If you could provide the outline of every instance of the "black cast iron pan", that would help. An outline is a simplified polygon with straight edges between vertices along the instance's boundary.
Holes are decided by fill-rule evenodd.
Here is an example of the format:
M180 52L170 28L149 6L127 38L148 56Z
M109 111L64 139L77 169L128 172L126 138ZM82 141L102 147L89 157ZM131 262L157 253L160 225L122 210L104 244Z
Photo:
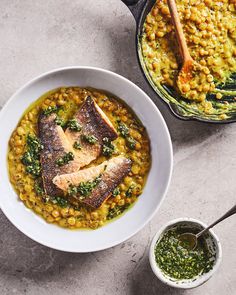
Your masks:
M143 57L140 41L142 37L143 29L143 25L145 21L147 14L149 13L156 1L157 0L121 0L129 9L133 15L136 21L136 50L138 58L139 63L143 74L146 79L160 99L167 104L172 113L178 118L186 121L190 120L194 120L202 122L213 123L229 123L236 122L236 104L235 100L234 95L230 95L225 97L221 102L217 101L214 97L209 97L209 99L216 108L216 113L212 114L207 114L202 112L198 112L195 108L192 108L190 103L179 96L179 94L170 89L167 89L167 87L158 87L153 81L147 70ZM236 91L236 75L233 75L231 81L230 85L224 85L224 90L231 90ZM227 104L233 107L230 107L226 114L227 115L226 119L221 117L222 104Z

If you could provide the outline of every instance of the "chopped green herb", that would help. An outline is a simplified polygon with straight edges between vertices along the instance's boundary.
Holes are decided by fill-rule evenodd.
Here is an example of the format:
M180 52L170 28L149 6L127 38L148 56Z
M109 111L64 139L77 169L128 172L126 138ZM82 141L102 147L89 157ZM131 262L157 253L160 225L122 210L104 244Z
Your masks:
M130 136L129 135L126 139L126 143L128 147L132 150L134 150L136 145L136 142L134 138Z
M36 182L34 187L37 194L39 195L43 195L44 194L44 190L40 184Z
M48 108L43 110L43 114L46 116L47 116L53 113L57 113L59 111L60 107L56 106L49 106Z
M62 127L64 127L66 124L64 120L57 116L57 118L55 120L56 124Z
M109 210L107 217L108 220L112 219L118 216L124 212L129 206L127 203L126 205L122 206L118 206L118 205L113 208Z
M132 196L133 191L135 187L135 186L133 183L128 189L126 192L126 197L128 198Z
M41 176L40 175L41 171L41 167L39 159L40 155L40 151L43 149L43 145L42 145L37 137L33 135L28 134L26 140L26 145L27 149L25 153L23 155L21 159L22 163L24 164L26 168L25 167L26 172L30 174L35 177Z
M118 196L120 194L120 190L117 186L117 188L115 188L112 194L114 196Z
M128 134L130 134L129 129L123 122L119 121L118 122L118 131L120 132L121 136L125 138L126 139L126 143L129 149L134 150L136 145L136 143L135 139L131 136Z
M21 159L22 163L25 165L31 165L34 161L34 155L30 152L28 151L24 153Z
M79 185L77 189L79 194L86 197L87 196L88 196L95 187L100 183L101 179L101 175L100 175L94 179L94 181L83 182L79 184Z
M80 195L80 199L82 200L86 197L90 195L93 189L98 185L101 180L101 175L100 175L93 180L94 181L82 182L77 186L70 185L68 190L68 194L71 195L75 195L79 194Z
M80 143L76 141L75 141L73 145L74 148L80 150L82 149L82 147Z
M63 208L68 206L68 200L65 199L65 198L57 196L58 197L54 197L51 201L53 201L51 202L58 205Z
M77 187L78 186L70 185L68 190L68 194L71 196L73 196L77 194L78 194Z
M30 174L35 177L36 177L40 176L41 172L41 166L39 161L35 161L33 164L26 167L26 172Z
M104 138L103 139L102 154L105 156L110 157L113 153L115 149L114 145L113 145L109 139L109 138L106 137Z
M41 196L42 201L45 203L47 203L50 199L51 198L47 195L46 194L43 187L42 180L43 179L37 179L35 182L34 188L37 195L40 196Z
M74 118L75 119L71 119L66 123L68 124L66 124L69 129L73 131L77 131L78 132L82 130L82 128L78 121Z
M126 124L120 121L118 123L118 130L122 137L126 138L129 134L129 129L126 125Z
M180 233L186 232L186 228L182 228L174 227L174 228L167 230L158 242L157 242L155 250L155 256L156 262L165 274L173 278L178 280L187 279L191 279L201 274L209 272L212 268L215 259L214 255L210 253L203 238L199 238L197 249L191 250L179 239Z
M93 145L99 140L93 135L82 135L81 137L83 141L85 141L92 145Z
M74 154L71 152L66 153L64 156L63 156L57 159L56 162L57 166L62 166L66 164L67 164L74 159Z
M28 148L28 149L31 153L35 155L40 153L39 152L43 149L43 146L40 141L37 137L33 135L33 136L29 134L27 137L26 141Z
M102 150L102 154L105 156L110 157L112 154L114 150L114 147L112 144L113 147L109 147L105 145L103 145Z

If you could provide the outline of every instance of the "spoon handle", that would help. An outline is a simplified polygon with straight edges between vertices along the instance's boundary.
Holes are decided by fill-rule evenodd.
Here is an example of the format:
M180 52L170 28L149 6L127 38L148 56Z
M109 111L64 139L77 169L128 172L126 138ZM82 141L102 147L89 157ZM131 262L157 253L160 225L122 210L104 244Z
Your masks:
M183 60L183 62L190 60L192 60L187 45L184 35L177 8L175 0L167 0L168 5L172 19L172 20L175 30L177 37L178 44L180 48L180 52L182 56Z
M211 228L220 222L234 214L236 214L236 205L235 205L221 217L218 219L213 223L203 230L197 234L196 235L197 239L198 238L204 233Z

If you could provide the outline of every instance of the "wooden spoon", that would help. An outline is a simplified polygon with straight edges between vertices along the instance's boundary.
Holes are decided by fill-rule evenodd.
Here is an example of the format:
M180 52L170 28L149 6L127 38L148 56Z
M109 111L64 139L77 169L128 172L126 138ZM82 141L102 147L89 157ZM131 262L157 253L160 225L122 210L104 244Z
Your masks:
M170 12L177 37L178 44L180 49L180 51L182 58L183 64L178 76L178 80L180 80L181 84L188 82L192 78L192 74L193 68L196 63L193 60L189 52L185 38L177 9L175 0L167 0L168 5Z

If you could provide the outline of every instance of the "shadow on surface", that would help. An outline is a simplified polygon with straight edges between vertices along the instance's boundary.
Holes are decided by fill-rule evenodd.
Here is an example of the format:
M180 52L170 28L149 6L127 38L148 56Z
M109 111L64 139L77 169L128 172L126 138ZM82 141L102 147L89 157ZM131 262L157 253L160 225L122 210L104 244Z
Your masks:
M149 263L148 256L149 255L145 255L144 259L138 264L136 268L133 272L131 276L132 276L131 295L141 295L145 294L152 295L180 295L185 294L185 290L177 289L172 288L164 284L156 278L156 277L152 271Z
M80 269L83 266L84 273L86 274L87 264L87 259L91 259L91 254L76 254L63 252L51 249L35 242L27 237L13 226L6 218L0 210L0 221L1 225L0 240L0 277L5 276L15 277L20 280L23 278L26 279L44 282L52 280L58 275L63 276L63 275L68 276L67 270L75 268L79 266ZM82 271L79 275L83 275ZM70 281L69 277L66 278Z

